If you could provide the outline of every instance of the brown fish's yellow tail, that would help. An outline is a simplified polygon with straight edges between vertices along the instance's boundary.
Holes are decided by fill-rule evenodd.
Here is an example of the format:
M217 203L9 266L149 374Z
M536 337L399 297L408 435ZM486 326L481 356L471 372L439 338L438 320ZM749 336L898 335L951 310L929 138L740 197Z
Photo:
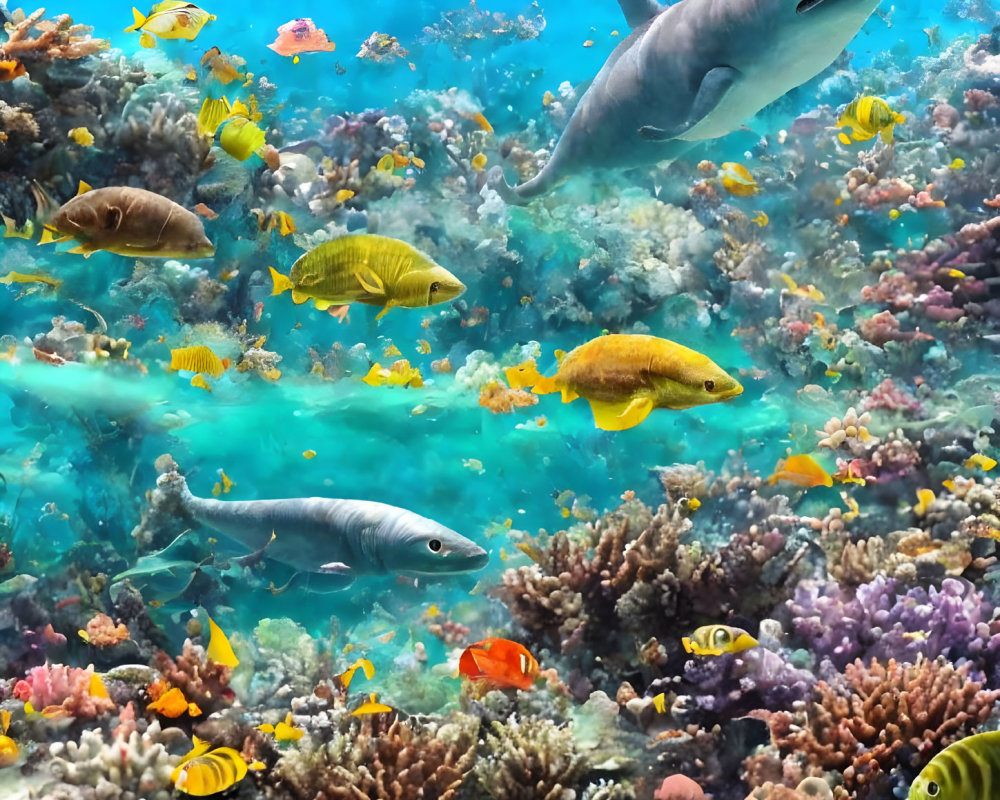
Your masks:
M290 278L276 271L273 267L269 267L273 283L273 287L272 296L279 295L286 291L294 288L294 285Z
M518 365L505 369L505 376L512 389L530 388L534 394L546 394L558 391L554 377L545 377L538 372L536 362L531 358Z

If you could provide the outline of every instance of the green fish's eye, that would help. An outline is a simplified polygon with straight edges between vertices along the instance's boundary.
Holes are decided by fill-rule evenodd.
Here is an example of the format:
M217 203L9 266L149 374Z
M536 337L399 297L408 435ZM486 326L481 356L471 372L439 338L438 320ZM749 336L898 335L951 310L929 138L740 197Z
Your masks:
M437 539L432 539L428 541L428 549L435 553L439 552L442 548L442 542Z
M713 645L716 647L723 647L731 644L732 638L728 630L721 628L715 631L713 635Z
M704 383L704 387L706 391L710 392L714 391L715 387L714 381L710 380L706 380Z
M440 290L440 282L435 281L430 284L429 291L432 295Z
M927 784L926 791L927 795L931 797L937 797L940 793L940 789L939 785L935 782L932 781Z

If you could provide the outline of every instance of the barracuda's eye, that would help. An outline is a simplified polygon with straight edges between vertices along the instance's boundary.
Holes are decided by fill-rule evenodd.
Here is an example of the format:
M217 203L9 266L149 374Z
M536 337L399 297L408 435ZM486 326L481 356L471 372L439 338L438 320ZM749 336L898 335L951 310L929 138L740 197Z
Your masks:
M714 391L715 387L714 381L710 380L706 380L704 383L704 387L706 391L710 392Z
M439 552L442 548L442 542L437 539L432 539L428 541L428 547L431 551L435 553Z

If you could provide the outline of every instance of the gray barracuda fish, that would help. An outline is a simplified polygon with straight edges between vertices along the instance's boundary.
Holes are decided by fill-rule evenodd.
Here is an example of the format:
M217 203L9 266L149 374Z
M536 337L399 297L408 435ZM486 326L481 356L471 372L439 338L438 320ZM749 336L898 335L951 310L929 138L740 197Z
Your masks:
M195 520L296 571L343 577L345 587L355 576L396 574L411 575L445 575L474 571L486 566L488 555L483 548L456 532L432 520L405 509L374 501L315 497L245 501L222 501L197 497L191 493L183 476L172 470L161 475L157 482L158 490L178 499L185 512Z

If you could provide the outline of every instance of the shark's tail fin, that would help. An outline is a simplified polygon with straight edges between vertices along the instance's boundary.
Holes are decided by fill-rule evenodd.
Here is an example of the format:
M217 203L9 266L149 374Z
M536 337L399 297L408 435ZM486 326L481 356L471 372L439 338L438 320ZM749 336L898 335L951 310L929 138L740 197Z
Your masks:
M564 177L557 176L556 171L550 168L551 162L533 178L514 187L509 185L500 166L493 167L488 174L488 185L497 192L504 201L510 205L524 206L532 199L550 191L563 182Z

